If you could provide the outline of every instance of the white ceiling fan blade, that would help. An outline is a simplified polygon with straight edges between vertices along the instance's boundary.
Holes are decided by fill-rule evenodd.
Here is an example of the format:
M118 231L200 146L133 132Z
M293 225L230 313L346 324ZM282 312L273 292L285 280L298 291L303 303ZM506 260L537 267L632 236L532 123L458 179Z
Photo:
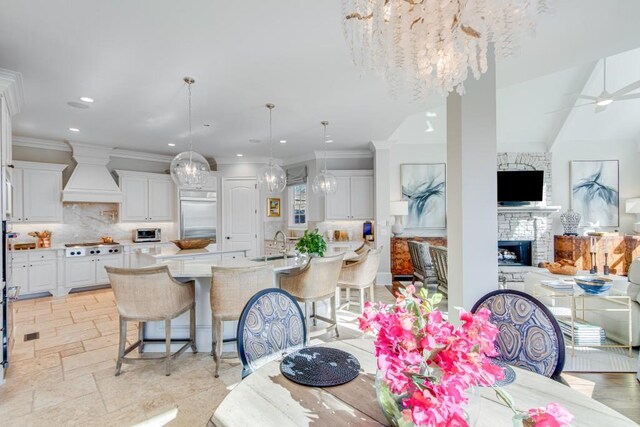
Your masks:
M635 93L633 94L629 94L625 95L615 98L615 101L619 101L635 99L640 99L640 93Z
M626 94L640 88L640 80L638 80L626 86L611 94L611 95L614 99L618 97Z
M581 99L585 99L595 101L597 101L598 98L594 96L583 95L581 94L576 98Z
M605 110L609 104L605 105L597 105L596 110L595 108L595 113L599 113L604 111Z
M570 110L572 109L596 104L596 102L590 102L588 103L582 104L574 106L566 107L551 111L544 113L546 114L550 114L563 111Z

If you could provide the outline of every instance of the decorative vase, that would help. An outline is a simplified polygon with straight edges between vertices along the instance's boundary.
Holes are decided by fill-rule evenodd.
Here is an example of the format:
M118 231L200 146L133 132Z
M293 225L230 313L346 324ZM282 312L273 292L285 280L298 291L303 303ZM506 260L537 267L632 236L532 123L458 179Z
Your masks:
M569 236L578 236L578 228L581 219L581 215L577 212L570 208L560 216L561 223L564 229L564 235Z
M416 427L413 422L405 420L402 414L403 409L402 400L407 397L394 394L389 388L387 384L384 382L382 372L378 370L376 376L375 384L378 403L390 426L395 427ZM478 387L472 387L466 391L468 401L464 409L467 422L469 427L475 427L479 419L482 399L480 395Z

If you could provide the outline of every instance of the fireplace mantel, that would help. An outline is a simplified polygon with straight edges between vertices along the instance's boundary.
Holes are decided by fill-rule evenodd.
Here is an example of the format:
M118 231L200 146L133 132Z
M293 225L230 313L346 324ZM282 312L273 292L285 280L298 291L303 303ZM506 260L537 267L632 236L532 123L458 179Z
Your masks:
M498 214L503 213L540 213L549 215L553 213L559 212L562 208L561 206L530 206L498 206Z

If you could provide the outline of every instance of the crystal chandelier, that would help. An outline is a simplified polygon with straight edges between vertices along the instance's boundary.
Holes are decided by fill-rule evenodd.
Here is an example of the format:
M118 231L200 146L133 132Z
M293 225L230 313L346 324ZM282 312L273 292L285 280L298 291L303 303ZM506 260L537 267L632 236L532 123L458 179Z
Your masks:
M324 157L324 169L319 172L315 177L312 184L312 191L317 194L319 193L330 194L334 194L337 190L337 180L335 176L327 171L327 154L325 150ZM326 129L329 122L327 121L322 121L321 123L324 129L323 134L324 134L323 143L326 144L327 142Z
M269 103L265 105L269 111L269 140L270 156L268 165L264 167L258 176L259 185L271 193L278 193L283 191L286 186L286 173L282 167L274 163L273 158L272 124L272 111L275 107L274 104Z
M350 46L353 59L357 65L383 75L394 92L401 85L405 85L419 98L430 92L446 95L455 90L460 94L464 93L463 82L467 79L469 70L477 80L487 69L487 52L492 42L497 57L505 57L515 53L521 33L534 30L538 15L547 12L550 0L343 0L344 22L345 35Z
M191 96L191 85L196 81L190 77L186 77L183 79L188 86L188 106L189 128L189 150L181 153L174 157L171 163L170 170L171 176L176 185L180 188L190 188L195 189L202 188L207 182L210 172L210 167L208 161L200 154L193 151L192 136L192 119Z

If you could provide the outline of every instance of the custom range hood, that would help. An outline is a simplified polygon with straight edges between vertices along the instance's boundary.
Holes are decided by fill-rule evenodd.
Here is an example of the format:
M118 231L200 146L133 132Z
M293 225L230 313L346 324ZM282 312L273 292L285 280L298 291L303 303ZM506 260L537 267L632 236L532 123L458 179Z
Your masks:
M113 148L74 142L69 142L73 150L73 157L77 164L63 191L62 202L122 203L122 194L118 186L106 166L110 159L110 154Z

